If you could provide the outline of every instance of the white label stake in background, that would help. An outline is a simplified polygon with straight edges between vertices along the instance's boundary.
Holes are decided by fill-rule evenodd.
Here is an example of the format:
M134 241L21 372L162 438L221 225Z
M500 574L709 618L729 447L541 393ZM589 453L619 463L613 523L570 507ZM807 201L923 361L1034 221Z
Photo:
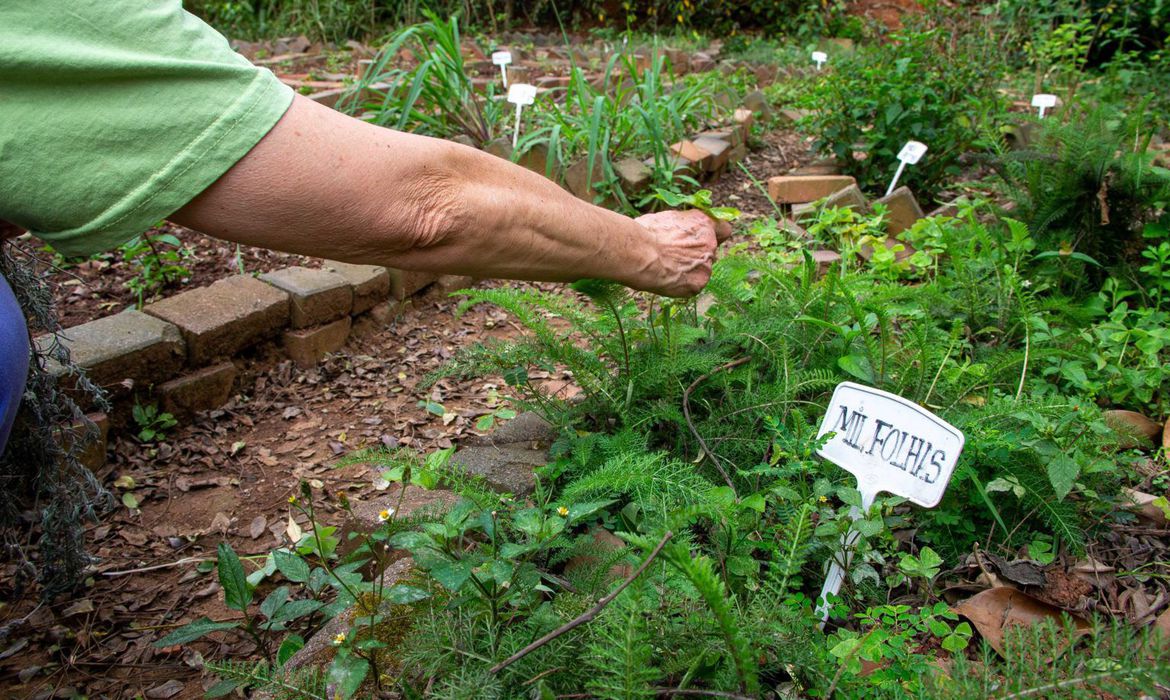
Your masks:
M902 148L897 157L899 161L899 165L886 193L887 196L893 192L907 164L913 165L919 162L923 155L927 152L928 148L925 144L917 141L908 141Z
M814 51L811 55L812 60L816 63L817 70L821 70L822 66L828 59L827 53L820 51Z
M861 496L861 509L853 508L850 516L855 520L863 518L880 491L902 496L921 507L932 508L941 500L965 442L964 434L925 409L899 396L850 382L836 386L817 437L834 434L818 451L819 455L853 474L857 479L857 488ZM833 560L818 599L817 612L823 622L829 615L828 596L838 594L860 533L852 527L841 539L842 558Z
M508 91L507 97L507 101L516 105L516 115L512 145L514 149L518 142L521 120L523 106L533 104L535 100L536 88L534 85L520 83L511 85Z
M1044 119L1046 110L1055 107L1057 100L1057 96L1052 94L1037 94L1033 96L1031 104L1039 110L1039 119Z
M497 51L492 53L491 57L493 64L499 66L502 74L503 87L508 88L507 67L512 61L512 57L510 51Z

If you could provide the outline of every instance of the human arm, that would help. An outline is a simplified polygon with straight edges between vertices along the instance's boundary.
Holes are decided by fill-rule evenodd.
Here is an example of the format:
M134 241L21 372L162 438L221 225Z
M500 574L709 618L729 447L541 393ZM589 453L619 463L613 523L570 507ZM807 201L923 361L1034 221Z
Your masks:
M344 261L489 277L565 281L589 277L611 279L636 288L674 296L696 294L708 280L717 242L730 231L700 212L666 212L633 219L581 201L541 176L480 151L446 141L384 129L341 114L298 96L282 119L246 156L201 194L169 218L176 222L231 241Z

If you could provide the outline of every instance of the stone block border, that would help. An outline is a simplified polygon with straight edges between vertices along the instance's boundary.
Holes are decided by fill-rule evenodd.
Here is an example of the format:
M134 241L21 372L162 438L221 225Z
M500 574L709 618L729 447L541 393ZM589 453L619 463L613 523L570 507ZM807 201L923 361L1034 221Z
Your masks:
M189 289L145 307L142 311L129 310L66 329L60 335L61 342L89 377L107 389L114 406L109 417L101 415L101 437L86 449L85 464L94 471L104 466L108 426L126 423L133 402L154 402L181 421L189 421L196 413L222 407L234 393L239 373L234 357L261 344L278 345L299 368L308 369L345 345L357 320L371 319L376 326L388 324L410 297L425 290L441 279L437 274L327 261L320 270L292 266L258 276L235 275L202 287ZM61 367L49 366L66 386L71 380ZM35 339L43 348L53 341L49 334ZM461 278L464 287L474 280Z

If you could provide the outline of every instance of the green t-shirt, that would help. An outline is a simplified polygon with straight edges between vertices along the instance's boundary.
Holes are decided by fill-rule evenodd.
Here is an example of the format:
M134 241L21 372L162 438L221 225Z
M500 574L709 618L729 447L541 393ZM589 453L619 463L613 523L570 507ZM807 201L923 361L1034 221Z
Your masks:
M122 243L182 207L227 171L271 129L292 102L292 91L267 70L256 67L230 49L225 37L181 8L180 0L0 0L0 218L23 226L65 255L89 255Z

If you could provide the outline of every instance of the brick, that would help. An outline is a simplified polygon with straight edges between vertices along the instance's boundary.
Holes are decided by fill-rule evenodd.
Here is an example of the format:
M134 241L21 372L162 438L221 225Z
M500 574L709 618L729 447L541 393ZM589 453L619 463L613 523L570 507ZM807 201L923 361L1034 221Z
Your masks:
M668 48L663 51L668 59L675 75L683 75L687 73L691 70L691 58L689 54L683 50Z
M450 141L468 147L478 149L477 142L469 136L465 134L457 134L449 139Z
M812 257L816 265L817 272L816 273L818 278L826 275L834 265L839 264L843 258L838 252L830 250L816 250L811 252Z
M509 138L499 137L488 142L483 145L483 150L490 154L505 160L510 160L513 149Z
M694 139L693 143L699 148L711 154L710 160L706 164L706 170L710 172L717 172L723 170L727 165L731 151L732 146L728 141L710 136L706 136L700 135Z
M596 194L592 184L605 179L601 158L594 158L592 172L589 168L589 161L587 157L583 157L571 165L566 171L564 176L566 189L579 198L592 203Z
M796 169L790 175L808 176L815 175L819 176L828 175L840 175L840 169L835 158L824 158Z
M356 315L366 312L376 304L387 299L390 293L390 277L386 268L381 266L351 264L332 261L328 261L324 268L341 276L348 282L352 289L353 297L351 314Z
M393 268L387 268L390 279L390 299L401 301L414 295L434 283L440 277L437 273L425 271L410 271Z
M868 209L868 202L859 188L855 185L850 185L821 200L809 203L793 205L792 213L793 219L800 220L806 217L815 215L817 211L823 208L852 208L862 210Z
M89 378L98 385L109 387L129 380L137 384L152 384L173 377L185 364L187 349L179 329L170 323L134 309L66 329L60 333L61 344L69 350L72 361L86 370ZM64 375L64 368L51 360L47 369L56 376ZM52 341L52 335L42 335L36 341L38 348L47 348Z
M626 157L614 164L614 169L621 183L622 189L628 196L640 193L648 187L651 181L652 175L651 169L639 160Z
M696 139L704 137L710 137L728 142L733 147L744 143L744 132L736 125L723 128L704 131L698 134Z
M543 176L549 176L549 148L547 143L539 142L534 144L527 150L517 158L517 164L531 171ZM556 176L557 164L555 158L551 175Z
M377 326L385 327L391 323L399 316L403 309L403 302L396 300L386 302L375 305L369 312L367 316L371 322Z
M926 216L930 217L957 217L959 213L959 200L955 200L941 205L932 211Z
M350 333L352 320L348 315L340 319L321 326L286 331L283 336L285 352L299 368L306 369L315 366L326 354L340 350L345 345Z
M219 357L229 356L275 334L288 323L290 311L289 294L250 276L240 275L220 280L206 287L190 290L147 306L144 312L173 324L179 328L186 343L190 363L199 365Z
M708 151L700 147L692 141L686 140L670 145L669 149L672 154L693 164L701 171L705 171L709 169L709 165L712 159L712 154Z
M260 279L288 293L291 299L290 314L292 328L303 328L329 322L350 314L353 304L354 291L345 277L329 270L294 266L262 274Z
M96 474L107 462L107 449L110 426L110 420L106 413L88 413L85 417L94 427L97 431L92 434L86 434L89 426L81 422L73 424L69 430L64 432L62 436L62 446L66 449L70 449L73 440L81 440L80 447L77 457L80 464Z
M668 157L668 164L671 168L674 174L674 179L677 180L679 175L692 174L697 174L698 170L697 165L688 159L676 154L670 154ZM653 156L642 161L644 165L652 169L658 166Z
M770 64L757 64L752 69L758 85L762 87L769 85L775 81L778 73L778 67Z
M228 360L196 371L162 384L158 390L163 410L173 415L181 421L188 421L198 412L217 408L225 404L231 395L237 373L235 365Z
M734 146L729 153L729 158L728 156L729 163L738 163L747 157L747 149L746 145L741 143L741 144Z
M770 197L778 203L801 203L812 202L831 195L847 187L856 185L855 179L851 176L836 175L814 176L806 176L786 175L773 177L768 180L768 189Z
M733 114L733 120L740 129L746 139L751 127L754 122L754 114L750 109L742 108L737 108Z
M743 103L744 107L759 115L765 120L770 120L772 116L772 109L771 105L762 91L756 90L745 95Z
M465 289L469 288L474 285L476 281L473 277L465 275L441 275L435 283L437 287L441 290L443 294L450 294Z
M692 71L697 73L709 71L714 69L716 64L712 57L703 52L697 52L690 57L689 65Z
M812 113L808 110L792 109L783 109L779 111L781 123L789 126L794 125L799 121Z
M876 203L883 204L889 208L886 224L887 234L894 236L912 227L917 220L924 218L924 214L912 192L908 187L903 186L896 189L890 194L879 199Z

